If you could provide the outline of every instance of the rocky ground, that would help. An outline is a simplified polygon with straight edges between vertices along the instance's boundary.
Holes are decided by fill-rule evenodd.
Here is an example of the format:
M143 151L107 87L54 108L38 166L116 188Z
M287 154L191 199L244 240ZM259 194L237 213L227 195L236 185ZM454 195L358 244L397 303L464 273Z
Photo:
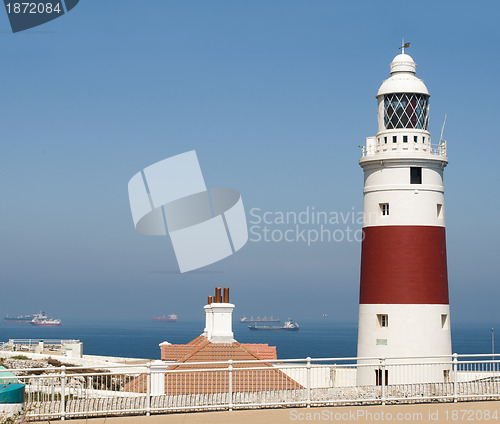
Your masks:
M43 374L45 372L41 370L30 370L32 369L43 368L48 369L61 367L63 365L69 367L73 367L76 365L66 362L61 362L60 360L50 357L46 359L30 359L20 354L18 357L0 358L0 365L1 365L10 370L27 370L25 371L17 371L13 372L18 376ZM88 369L79 369L78 373L89 372L109 371L101 368L92 368ZM72 373L71 368L65 372Z

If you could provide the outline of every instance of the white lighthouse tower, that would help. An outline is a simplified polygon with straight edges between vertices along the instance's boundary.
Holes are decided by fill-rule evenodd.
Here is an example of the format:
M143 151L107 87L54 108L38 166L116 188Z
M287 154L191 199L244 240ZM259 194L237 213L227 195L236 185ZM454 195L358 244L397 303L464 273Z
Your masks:
M368 137L359 163L364 172L364 214L361 268L358 343L358 357L398 357L451 355L451 343L445 233L443 171L448 162L445 142L441 141L433 147L428 129L429 93L423 81L415 76L416 64L404 51L395 57L390 66L391 77L383 82L378 92L378 131L375 137ZM383 378L386 384L428 381L447 381L450 367L443 365L432 365L434 371L403 376L395 366L386 368ZM379 367L358 367L358 385L381 384L382 376ZM378 364L378 361L360 361L360 364ZM441 359L427 360L438 363Z

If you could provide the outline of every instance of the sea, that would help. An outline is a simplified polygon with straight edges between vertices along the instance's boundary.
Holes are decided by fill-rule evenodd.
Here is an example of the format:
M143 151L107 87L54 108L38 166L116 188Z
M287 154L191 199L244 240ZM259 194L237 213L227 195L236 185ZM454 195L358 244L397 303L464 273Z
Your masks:
M70 322L65 320L60 327L34 327L27 324L0 324L0 342L6 342L10 339L77 339L83 342L83 354L135 358L160 359L159 344L165 341L174 344L185 344L203 332L204 321L155 322L147 320L123 321ZM266 343L277 347L278 359L321 358L336 358L355 357L357 346L357 323L338 323L326 319L316 322L300 322L300 331L250 331L247 325L234 321L233 328L235 339L243 343ZM452 324L452 351L459 354L492 353L492 324Z

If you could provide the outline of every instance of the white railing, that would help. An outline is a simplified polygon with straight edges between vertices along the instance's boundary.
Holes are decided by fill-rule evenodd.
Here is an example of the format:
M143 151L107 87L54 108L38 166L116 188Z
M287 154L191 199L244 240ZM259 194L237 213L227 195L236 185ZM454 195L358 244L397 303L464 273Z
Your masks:
M367 144L366 146L362 146L362 158L376 154L400 152L410 152L425 153L433 155L446 157L447 152L446 141L443 140L440 144L435 144L425 143L421 144L417 143L402 143L402 142L382 144Z
M4 344L17 345L36 345L41 342L42 342L47 345L48 344L60 345L61 344L72 344L80 342L79 340L71 339L66 340L58 339L9 339L9 341Z
M0 382L19 382L25 384L25 400L26 419L34 421L71 417L86 417L162 413L180 411L225 410L274 407L338 405L433 402L455 402L461 400L500 400L500 355L454 355L450 356L385 358L332 358L280 360L183 363L164 363L157 361L144 365L108 365L105 370L89 370L82 367L69 367L7 370L16 377L0 372ZM368 381L360 382L364 377L369 376Z
M9 339L9 341L4 343L0 343L0 350L16 350L31 349L37 346L41 343L45 346L61 346L71 344L75 344L81 342L78 340L72 340L50 339Z

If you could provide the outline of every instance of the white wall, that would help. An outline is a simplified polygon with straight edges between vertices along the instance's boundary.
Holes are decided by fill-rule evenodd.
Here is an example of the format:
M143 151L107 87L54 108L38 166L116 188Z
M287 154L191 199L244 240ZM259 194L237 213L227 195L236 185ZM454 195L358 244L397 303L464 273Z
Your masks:
M361 304L359 310L358 349L358 357L392 357L446 355L451 355L451 342L449 305L401 304ZM405 371L404 376L396 376L395 367L389 377L390 384L424 382L419 378L424 378L428 382L439 382L444 381L443 369L449 370L449 366L439 366L430 371L416 373L413 377L411 372ZM374 368L361 367L358 371L358 385L366 385L375 384L375 375ZM377 314L388 314L388 327L380 327ZM359 364L379 364L379 361L360 361ZM446 325L442 327L442 314L448 315ZM430 362L437 362L431 359L426 359ZM381 344L385 339L387 344ZM408 362L415 362L414 358ZM387 363L391 363L390 359Z

